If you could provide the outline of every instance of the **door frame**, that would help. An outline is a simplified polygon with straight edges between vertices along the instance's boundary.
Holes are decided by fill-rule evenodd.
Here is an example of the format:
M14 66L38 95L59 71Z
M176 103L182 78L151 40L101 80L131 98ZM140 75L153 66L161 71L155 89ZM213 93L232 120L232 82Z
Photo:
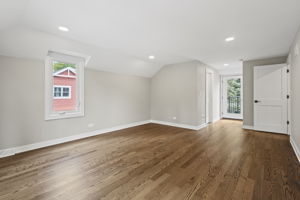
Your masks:
M243 78L242 74L234 74L232 75L222 75L221 78L221 92L220 90L221 96L221 116L222 118L237 119L242 120L243 118ZM231 77L240 77L241 81L241 101L240 99L241 105L241 112L240 116L233 116L227 115L224 113L224 109L228 106L224 105L225 98L224 100L224 83L224 79L230 78Z
M213 99L214 101L213 92L213 82L214 71L210 69L206 68L205 80L206 90L206 95L205 100L206 104L205 111L205 119L206 123L213 123ZM210 79L207 78L210 77ZM209 81L209 85L208 83Z
M287 100L287 113L288 111L287 115L287 119L289 123L286 125L288 126L287 135L291 135L291 118L292 120L291 112L292 108L291 105L291 100L292 96L291 95L291 75L290 64L287 64L287 92L289 96L289 98Z

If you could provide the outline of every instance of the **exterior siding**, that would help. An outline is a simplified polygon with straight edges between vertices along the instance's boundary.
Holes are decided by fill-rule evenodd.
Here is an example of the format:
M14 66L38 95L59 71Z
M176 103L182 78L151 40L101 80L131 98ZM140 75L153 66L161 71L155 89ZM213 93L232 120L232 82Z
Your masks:
M75 110L77 105L76 96L76 78L62 77L54 76L53 79L53 85L64 86L70 86L71 88L71 98L69 99L53 99L53 110L56 111L66 111ZM67 74L68 72L66 71L60 74L61 75L69 75ZM76 74L71 74L71 73L69 74L73 76Z

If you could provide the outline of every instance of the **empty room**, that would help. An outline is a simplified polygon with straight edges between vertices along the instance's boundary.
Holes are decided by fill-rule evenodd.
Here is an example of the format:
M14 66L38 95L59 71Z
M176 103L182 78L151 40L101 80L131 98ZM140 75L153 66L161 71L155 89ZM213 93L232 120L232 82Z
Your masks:
M270 200L300 200L300 104L300 12L300 0L186 0L0 0L0 200L203 200Z

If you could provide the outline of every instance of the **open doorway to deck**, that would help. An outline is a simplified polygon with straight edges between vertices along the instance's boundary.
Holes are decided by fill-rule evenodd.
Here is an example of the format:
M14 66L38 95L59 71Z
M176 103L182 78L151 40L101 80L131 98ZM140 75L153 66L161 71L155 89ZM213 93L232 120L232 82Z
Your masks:
M242 76L238 75L234 75L236 76L224 76L223 75L221 84L222 86L222 118L238 119L242 119L243 114L242 107Z

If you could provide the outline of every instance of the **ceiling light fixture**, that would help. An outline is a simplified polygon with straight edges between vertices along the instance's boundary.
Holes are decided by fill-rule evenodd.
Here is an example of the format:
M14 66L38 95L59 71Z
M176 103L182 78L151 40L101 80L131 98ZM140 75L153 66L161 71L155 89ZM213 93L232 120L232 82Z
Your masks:
M227 42L229 42L235 40L235 38L233 37L229 37L224 40Z
M226 63L225 65L224 63L224 66L228 66L230 65Z
M66 32L70 31L68 30L70 29L64 26L59 26L58 29L61 31Z
M151 60L155 59L155 56L154 55L150 55L147 57Z

